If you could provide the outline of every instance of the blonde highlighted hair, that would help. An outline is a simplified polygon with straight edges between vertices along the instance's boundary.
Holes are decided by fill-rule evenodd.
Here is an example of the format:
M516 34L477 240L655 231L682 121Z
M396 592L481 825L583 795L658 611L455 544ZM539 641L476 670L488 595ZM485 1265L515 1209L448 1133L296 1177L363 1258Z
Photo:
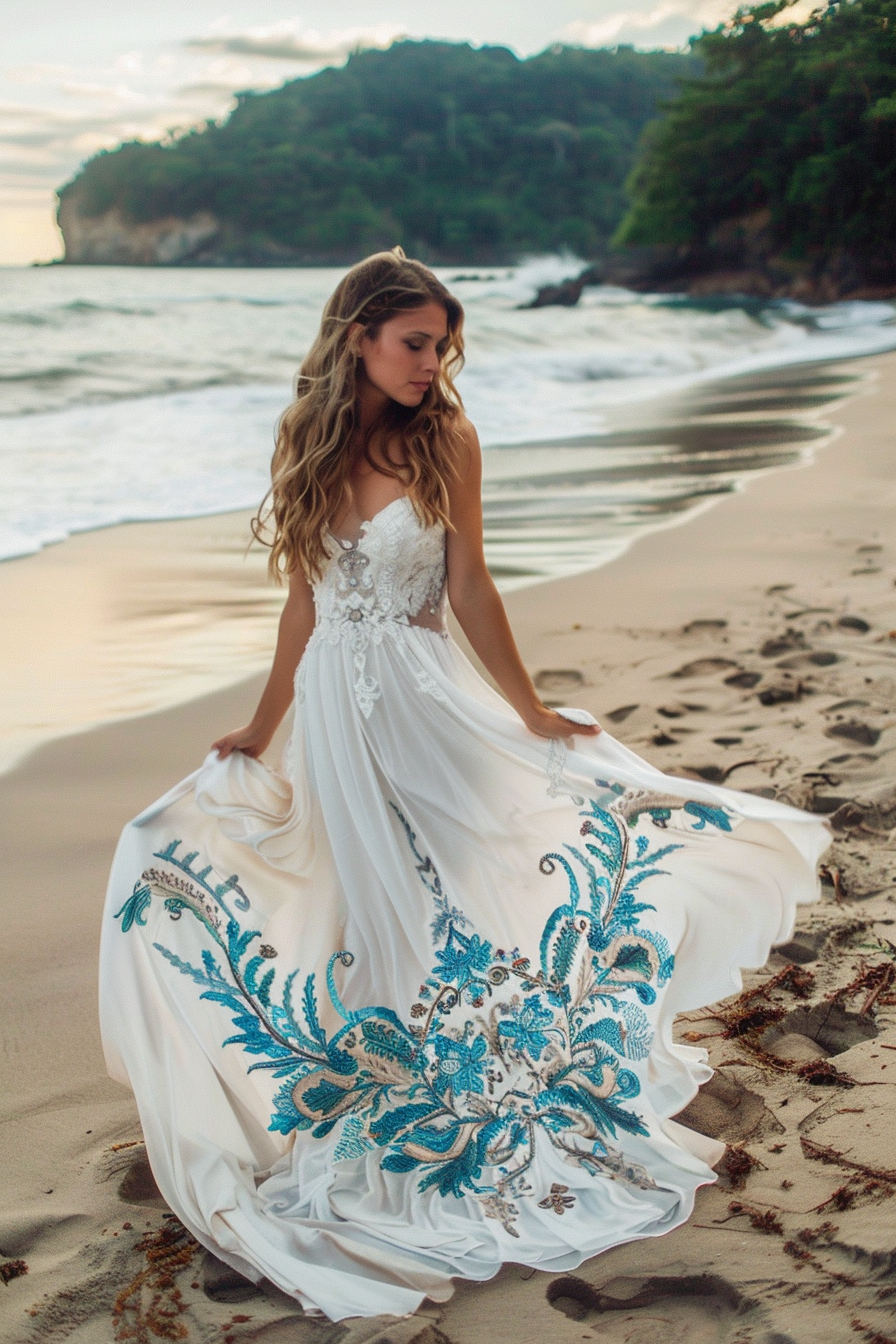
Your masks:
M349 271L326 304L319 332L299 370L295 399L280 418L272 464L272 486L251 525L255 538L270 547L269 570L277 582L300 567L310 579L319 577L327 556L327 528L351 501L350 476L359 459L402 481L420 520L426 525L449 524L447 482L452 472L453 446L462 407L453 380L463 363L463 308L429 269L397 248L370 256ZM392 401L360 442L357 383L361 362L350 336L355 322L373 339L387 320L435 301L447 311L448 339L437 374L419 406L406 407ZM388 453L389 442L399 445L403 461L393 463ZM371 445L377 441L388 466L372 460Z

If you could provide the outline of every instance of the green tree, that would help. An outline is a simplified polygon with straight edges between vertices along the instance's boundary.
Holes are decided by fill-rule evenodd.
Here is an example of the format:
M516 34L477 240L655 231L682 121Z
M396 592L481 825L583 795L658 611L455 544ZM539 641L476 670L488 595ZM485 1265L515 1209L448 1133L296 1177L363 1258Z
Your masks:
M407 40L382 51L357 52L344 66L290 82L274 92L241 94L230 117L162 144L130 143L94 157L60 195L75 198L80 215L98 216L114 208L134 223L207 211L221 221L231 257L263 257L265 246L298 261L347 261L365 249L401 242L409 252L435 260L500 260L531 250L568 245L589 254L603 246L627 207L624 186L642 129L698 64L692 56L558 47L524 61L502 48Z
M686 82L661 119L647 126L638 160L628 182L632 203L615 237L619 244L707 244L721 224L764 210L774 245L793 260L840 250L854 257L868 280L896 276L896 0L835 0L802 23L786 22L790 0L777 0L738 12L730 22L694 41L693 48L706 67L703 76Z

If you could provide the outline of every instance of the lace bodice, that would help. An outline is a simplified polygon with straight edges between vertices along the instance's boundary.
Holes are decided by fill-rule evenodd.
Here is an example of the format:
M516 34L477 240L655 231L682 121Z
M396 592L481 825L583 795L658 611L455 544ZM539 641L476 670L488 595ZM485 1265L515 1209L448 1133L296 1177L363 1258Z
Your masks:
M365 672L366 652L371 642L378 644L386 637L396 640L402 653L401 637L409 626L423 626L445 637L446 582L445 529L441 526L427 527L421 524L408 497L402 495L363 524L358 541L349 543L330 534L327 541L328 562L313 589L317 620L309 645L348 643L354 655L356 700L367 717L381 691L376 681ZM436 695L435 685L421 685L421 689Z

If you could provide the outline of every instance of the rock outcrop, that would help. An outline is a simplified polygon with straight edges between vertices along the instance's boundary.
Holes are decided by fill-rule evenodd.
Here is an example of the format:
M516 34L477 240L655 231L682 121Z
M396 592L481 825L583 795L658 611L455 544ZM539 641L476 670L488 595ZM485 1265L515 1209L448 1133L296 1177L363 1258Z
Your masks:
M217 219L208 212L197 213L188 218L171 216L144 223L128 221L117 208L93 217L80 213L77 194L64 196L60 203L58 221L64 238L66 263L96 265L156 265L169 266L196 262L208 254L220 236L221 228Z
M784 255L774 235L768 211L757 211L752 214L723 222L704 243L621 248L560 285L543 286L528 307L575 304L586 286L615 285L641 292L684 293L696 298L726 296L762 299L790 298L809 304L828 304L843 299L878 299L896 296L896 247L886 256L871 259L840 250L821 251L797 260Z

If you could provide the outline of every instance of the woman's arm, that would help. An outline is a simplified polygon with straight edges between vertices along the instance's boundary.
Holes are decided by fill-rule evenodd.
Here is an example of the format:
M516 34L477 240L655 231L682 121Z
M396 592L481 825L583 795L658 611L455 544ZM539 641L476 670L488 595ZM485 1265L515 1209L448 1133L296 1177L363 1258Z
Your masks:
M451 608L475 652L530 730L544 737L569 737L575 734L594 736L602 730L598 727L577 725L543 705L518 653L502 601L488 572L484 558L481 495L482 462L478 436L468 421L464 427L455 476L449 488L450 518L455 530L448 533L447 552L448 593Z
M270 743L293 698L293 686L296 670L314 626L315 616L312 589L303 571L297 570L290 576L289 593L280 618L278 639L271 673L252 720L248 725L225 735L211 745L223 759L236 749L252 757L259 757Z

